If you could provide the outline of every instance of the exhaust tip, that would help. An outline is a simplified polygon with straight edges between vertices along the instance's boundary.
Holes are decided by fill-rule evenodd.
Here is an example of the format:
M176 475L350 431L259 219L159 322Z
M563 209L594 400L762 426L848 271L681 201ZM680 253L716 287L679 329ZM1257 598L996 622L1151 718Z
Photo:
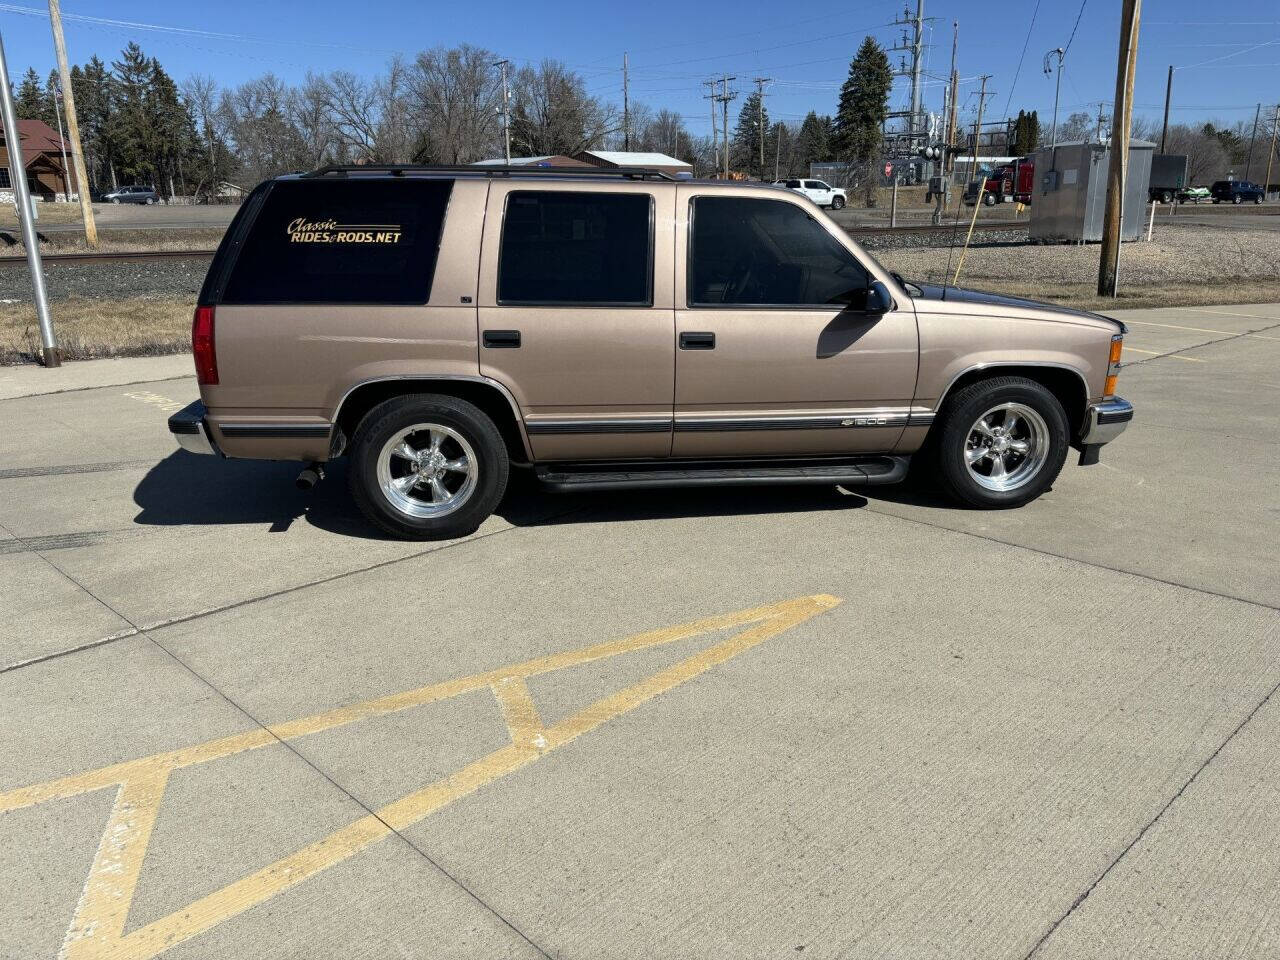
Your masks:
M313 464L303 469L298 475L295 481L296 488L302 491L308 491L314 488L319 481L325 477L322 468L317 464Z

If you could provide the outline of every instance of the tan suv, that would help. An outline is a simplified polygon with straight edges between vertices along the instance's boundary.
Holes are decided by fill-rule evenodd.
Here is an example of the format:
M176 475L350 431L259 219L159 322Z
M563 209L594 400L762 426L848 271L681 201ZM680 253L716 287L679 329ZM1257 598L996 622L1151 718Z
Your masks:
M953 498L970 505L1011 508L1034 499L1054 482L1072 445L1085 465L1132 419L1133 407L1114 395L1124 326L1100 315L964 290L908 283L888 272L806 198L770 185L679 180L640 170L335 166L262 183L245 201L209 269L192 325L201 399L170 419L170 429L186 450L225 456L305 461L299 485L311 486L328 460L347 454L352 494L368 518L385 531L408 539L454 537L471 531L499 505L512 465L528 468L550 490L596 490L705 484L881 484L902 481L913 455Z

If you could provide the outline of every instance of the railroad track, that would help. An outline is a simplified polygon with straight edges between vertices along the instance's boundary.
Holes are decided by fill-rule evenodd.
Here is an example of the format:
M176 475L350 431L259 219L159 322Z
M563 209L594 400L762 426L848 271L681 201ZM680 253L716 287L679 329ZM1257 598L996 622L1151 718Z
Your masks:
M42 261L46 263L59 262L75 263L80 262L141 262L162 260L211 258L214 254L215 250L179 250L175 251L143 251L129 252L42 254ZM26 264L26 255L13 256L0 256L0 263Z

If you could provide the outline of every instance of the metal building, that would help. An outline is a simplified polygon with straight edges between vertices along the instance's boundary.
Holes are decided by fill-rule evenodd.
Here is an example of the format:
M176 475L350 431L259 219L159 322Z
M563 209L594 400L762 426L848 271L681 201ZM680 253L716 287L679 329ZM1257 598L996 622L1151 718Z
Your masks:
M1031 207L1029 236L1032 241L1085 243L1101 241L1105 213L1110 151L1108 144L1083 142L1059 145L1055 148L1042 148L1035 154L1036 186ZM1154 143L1131 139L1122 211L1121 239L1137 240L1143 230L1145 209L1148 195Z

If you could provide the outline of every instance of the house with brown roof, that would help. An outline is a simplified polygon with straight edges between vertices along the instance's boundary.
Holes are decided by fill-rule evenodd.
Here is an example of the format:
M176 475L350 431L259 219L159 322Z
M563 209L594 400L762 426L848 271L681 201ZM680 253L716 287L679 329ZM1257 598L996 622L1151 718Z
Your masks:
M70 161L70 148L45 122L35 119L21 119L17 121L21 147L22 160L32 198L47 201L72 199L78 196L74 171L64 171L63 152L65 146L68 165ZM10 203L13 199L8 144L0 131L0 199Z

